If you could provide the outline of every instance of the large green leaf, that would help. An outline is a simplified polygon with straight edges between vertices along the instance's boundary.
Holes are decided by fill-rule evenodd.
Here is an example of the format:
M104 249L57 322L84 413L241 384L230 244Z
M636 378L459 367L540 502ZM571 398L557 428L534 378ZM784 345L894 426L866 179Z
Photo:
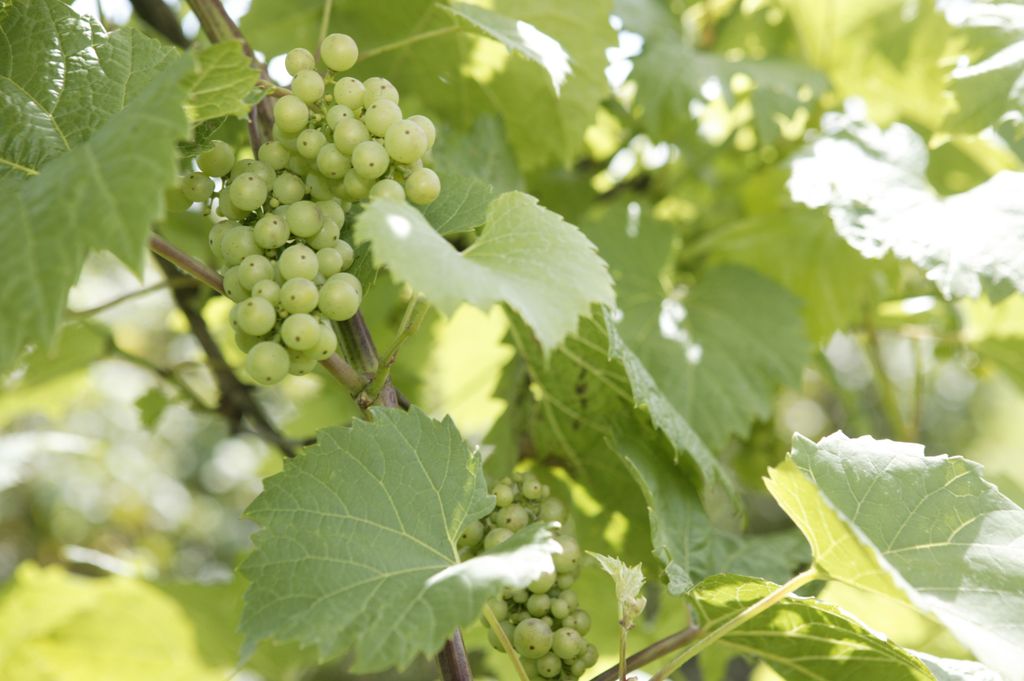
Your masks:
M527 321L548 352L577 328L579 318L589 316L591 304L611 304L615 297L605 263L596 255L594 247L578 229L537 204L533 196L511 191L498 197L489 205L486 226L472 246L460 254L424 220L423 215L407 204L375 200L360 214L355 226L355 240L371 244L375 265L388 267L395 279L406 282L448 316L464 301L485 310L497 303L507 303Z
M250 95L260 76L259 72L252 64L251 58L245 53L240 41L230 40L214 44L198 52L196 57L200 71L189 84L190 97L185 109L191 120L197 122L228 116L245 117L256 102Z
M186 93L182 81L192 61L185 56L157 78L124 109L110 118L90 139L48 163L39 174L24 180L9 176L0 182L0 192L5 198L0 207L0 267L9 274L0 281L0 315L6 322L0 326L0 368L8 366L27 342L48 343L61 316L67 291L75 280L88 250L108 249L137 271L141 268L150 225L163 211L163 190L175 178L175 141L185 136L188 127L182 106Z
M49 159L87 140L94 131L144 89L174 58L176 50L133 29L123 29L108 35L93 19L81 17L60 0L16 0L4 10L0 10L0 121L0 178L9 175L33 175Z
M918 659L901 648L880 638L835 607L814 599L788 597L764 612L752 618L720 640L717 645L726 647L737 653L760 658L788 681L815 681L843 679L870 679L874 681L928 681L933 678L927 667ZM734 575L723 574L708 578L690 591L703 626L712 629L774 591L778 586L766 581Z
M1018 198L1024 189L1024 173L1004 171L964 193L940 197L925 177L929 157L926 142L909 127L898 123L883 130L854 113L827 113L822 122L823 136L811 144L793 163L793 172L788 184L793 199L814 208L827 207L838 234L867 258L880 258L889 253L919 265L945 296L979 296L984 282L1002 283L1024 291L1024 274L1019 255L1024 249L1024 232L1019 227L1024 211Z
M769 472L768 489L810 541L816 563L830 578L908 601L942 621L982 661L1013 679L1024 678L1018 663L1024 653L1024 512L982 477L980 466L960 457L924 456L924 446L862 438L850 439L838 432L816 444L797 435L789 459Z
M486 220L488 206L496 195L494 188L474 175L455 174L441 171L439 175L442 183L442 191L438 198L423 210L424 215L437 232L441 234L448 234L472 230L484 224Z
M283 472L267 480L265 490L252 504L247 513L264 528L254 536L255 550L241 568L251 582L241 623L249 644L267 638L316 646L323 658L353 651L353 671L367 672L407 666L417 654L434 654L456 627L466 625L479 615L484 602L506 586L521 588L553 566L549 555L561 549L544 526L533 525L490 551L460 564L456 542L464 527L492 510L495 500L487 494L480 458L472 454L449 419L437 423L415 408L410 412L375 408L372 422L356 421L351 427L320 430L317 445L286 465Z

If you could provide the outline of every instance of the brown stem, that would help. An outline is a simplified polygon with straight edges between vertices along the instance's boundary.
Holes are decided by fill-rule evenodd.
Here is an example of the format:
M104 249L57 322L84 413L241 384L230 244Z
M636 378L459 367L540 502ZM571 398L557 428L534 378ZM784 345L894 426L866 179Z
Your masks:
M176 15L162 0L130 0L137 15L145 22L175 45L184 48L189 47L190 41L186 38Z
M696 637L700 630L699 626L691 625L691 626L662 639L633 654L626 659L625 667L629 671L633 671L676 650L680 649ZM591 679L591 681L615 681L619 678L620 670L619 664L615 664Z
M460 630L456 629L451 638L447 640L438 657L438 663L441 669L441 674L444 681L473 681L464 644Z

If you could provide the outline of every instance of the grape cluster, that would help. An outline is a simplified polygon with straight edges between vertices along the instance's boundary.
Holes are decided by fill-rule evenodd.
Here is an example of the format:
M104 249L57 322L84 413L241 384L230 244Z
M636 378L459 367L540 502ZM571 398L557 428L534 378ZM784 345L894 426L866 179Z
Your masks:
M488 605L521 658L524 668L531 679L546 680L575 681L598 660L598 649L583 638L591 628L590 614L579 608L577 595L571 588L579 575L581 552L576 540L565 531L563 527L555 537L564 550L552 556L556 571L544 574L524 589L506 589L499 598L488 600ZM565 523L567 509L558 498L550 496L550 489L530 473L517 473L501 480L490 490L497 500L496 508L490 515L467 526L458 541L460 549L467 557L493 547L509 539L514 532L535 521ZM492 646L499 650L504 649L492 630L488 635Z
M204 203L208 213L216 196L218 213L223 219L213 224L208 237L211 250L223 263L224 293L236 303L230 317L238 346L247 353L246 368L253 379L264 385L276 384L288 374L303 375L334 353L338 343L334 323L354 317L362 301L362 287L358 278L346 272L354 261L353 247L339 236L354 203L379 197L425 205L437 199L441 187L439 177L422 162L434 143L436 130L429 118L419 115L404 118L397 89L386 79L374 77L362 81L338 74L351 68L359 57L356 43L346 34L331 34L322 41L319 52L326 69L321 74L312 53L300 47L287 53L284 65L293 78L289 92L274 103L273 139L260 146L256 159L237 160L233 147L219 140L197 157L198 172L186 173L179 186L185 204ZM213 178L221 178L219 192Z

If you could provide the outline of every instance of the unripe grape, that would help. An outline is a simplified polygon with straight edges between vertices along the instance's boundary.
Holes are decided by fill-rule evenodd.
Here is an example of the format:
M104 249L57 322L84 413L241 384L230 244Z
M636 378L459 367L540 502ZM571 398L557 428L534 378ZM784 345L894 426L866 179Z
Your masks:
M553 572L546 572L541 575L528 586L529 591L538 594L546 594L554 585L557 577L556 573L552 571Z
M234 339L236 344L243 352L247 352L253 348L259 342L259 338L240 331L236 330L234 334Z
M335 222L339 225L343 224L345 220L345 211L338 201L330 198L329 200L317 201L317 205L320 210L321 214L325 220L331 220Z
M402 120L402 111L396 102L386 99L380 99L368 105L362 119L366 127L371 134L378 137L383 137L390 126Z
M500 651L504 651L504 647L501 641L494 632L495 631L488 629L488 640L494 649ZM507 621L499 621L500 626L509 640L511 640L514 634L514 625Z
M265 279L269 279L273 277L274 271L272 263L265 257L261 255L255 254L246 256L239 264L239 281L247 288L252 289L256 283Z
M571 612L571 611L567 603L559 597L551 600L550 607L550 614L556 619L561 620L568 616Z
M516 603L520 604L524 604L529 600L530 594L527 590L523 589L514 589L511 594L511 600Z
M318 359L307 351L302 352L293 350L289 350L290 361L289 372L293 375L304 375L313 371L316 367L318 363Z
M555 582L559 589L569 589L574 585L576 578L576 573L575 571L571 573L560 574Z
M277 321L277 314L273 304L261 297L250 297L238 304L237 322L240 330L252 336L262 336L273 329Z
M457 544L460 547L470 547L475 546L481 542L484 535L485 529L484 525L479 520L475 520L466 525L459 537Z
M342 270L343 272L349 268L354 262L354 250L349 243L339 239L336 242L334 247L343 255L343 261ZM362 288L360 283L357 289L362 294Z
M333 130L343 119L352 119L355 117L351 108L343 104L337 104L328 110L325 117L329 127Z
M248 158L238 160L233 166L229 177L233 180L246 173L250 173L254 174L270 186L276 175L273 169L267 165L255 159Z
M574 676L578 677L582 675L587 670L588 666L582 658L574 660L570 666L570 670Z
M325 86L323 77L313 69L307 69L301 71L294 76L291 88L293 94L307 104L315 104L324 94Z
M332 276L329 280L341 281L352 287L361 298L363 294L362 284L358 278L350 273L343 272ZM345 242L338 242L340 244Z
M564 522L566 515L565 507L561 500L555 497L549 497L541 503L539 511L539 516L542 521L551 522Z
M327 178L315 171L307 174L305 184L307 193L316 201L319 202L333 199L334 197L331 189L331 185Z
M567 604L571 611L578 609L578 596L574 591L566 589L559 594L559 598L563 600Z
M318 207L313 201L303 200L291 204L288 208L286 215L286 221L291 233L300 238L312 237L318 233L322 226L322 217Z
M255 381L264 385L271 385L279 382L287 375L290 364L290 359L286 350L280 344L273 342L266 341L256 344L248 353L246 363L246 369Z
M370 135L366 125L363 121L353 118L344 118L339 121L334 129L333 140L336 147L344 154L350 155L356 146L360 143L370 139Z
M553 635L550 626L537 618L527 618L516 626L513 636L513 645L519 654L529 659L537 659L542 657L552 649Z
M313 238L308 240L309 245L317 249L332 247L336 246L340 232L340 227L335 221L325 216L321 230ZM344 250L339 249L343 256L345 255Z
M278 260L278 268L281 275L285 280L296 278L313 279L318 272L319 264L315 251L303 244L295 244L283 250Z
M223 278L223 288L226 296L233 301L240 302L246 299L249 294L248 290L239 282L239 272L237 267L231 267L225 271Z
M297 151L304 159L315 159L321 149L327 142L326 135L317 129L307 128L300 133L297 138Z
M224 261L229 265L238 265L242 259L249 255L259 254L260 250L255 241L252 228L243 225L239 225L229 229L223 236L220 243L220 248Z
M318 321L312 315L300 313L288 316L281 325L281 339L287 347L297 350L309 350L316 346L319 340L320 328Z
M496 506L499 508L503 508L508 506L514 502L514 492L508 485L502 484L497 484L490 492L496 496Z
M374 199L379 198L402 202L405 200L405 193L401 184L394 180L390 179L381 179L372 187L369 193L369 198Z
M436 139L436 128L433 122L428 117L418 114L409 117L407 120L411 121L420 126L427 138L427 149L432 148Z
M324 145L320 150L317 156L316 161L317 168L326 178L337 179L343 178L345 174L351 167L350 159L333 145Z
M421 168L412 172L405 181L405 194L411 202L420 205L426 205L433 202L439 195L441 187L440 179L434 171L427 168Z
M358 48L356 43L348 34L334 33L325 37L320 46L320 56L326 66L332 70L338 72L346 71L354 65L358 58Z
M561 673L562 667L562 660L556 655L552 653L548 653L536 660L536 666L539 676L546 678L555 678Z
M362 82L354 78L346 76L338 80L335 85L333 92L335 100L339 105L343 105L354 111L362 107L365 89Z
M391 82L384 78L380 77L372 77L365 80L363 84L364 88L363 104L367 107L378 101L383 100L390 101L396 104L399 102L399 92Z
M507 540L513 536L512 532L504 528L497 528L492 530L485 536L484 543L485 550L491 549Z
M287 54L285 60L285 67L290 75L295 76L301 72L307 70L314 69L316 65L314 57L310 51L304 48L298 47L290 50Z
M529 618L529 613L524 610L524 611L513 612L513 613L509 615L508 620L513 624L518 624L524 620Z
M231 146L220 140L214 140L211 148L199 154L197 161L200 170L210 176L215 177L221 177L228 174L235 162L235 153Z
M185 211L191 206L193 202L186 198L179 183L165 190L165 200L168 212L175 213Z
M338 340L332 326L325 320L321 320L320 325L321 329L319 339L317 344L309 353L317 358L319 362L327 359L337 351Z
M506 619L508 615L508 606L504 599L498 598L493 598L488 600L486 604L491 610L496 619L500 621ZM482 524L481 526L481 532L482 530ZM479 543L479 539L478 541L475 543Z
M563 619L562 625L576 630L582 635L588 633L591 627L591 619L589 615L585 610L579 609Z
M556 540L562 545L562 552L551 555L556 569L560 573L570 573L576 570L579 564L580 554L580 549L578 544L572 537L562 536Z
M286 133L274 122L271 133L273 140L278 142L287 150L291 152L296 152L295 142L297 137L297 133Z
M221 244L224 234L231 228L239 225L235 222L226 220L222 220L214 224L211 228L208 237L208 242L211 252L218 258L222 258Z
M403 120L392 124L387 130L385 136L385 148L392 159L399 163L408 164L420 159L426 151L428 146L428 139L421 126L412 120Z
M305 102L295 95L286 95L278 100L274 106L275 122L284 133L297 133L306 127L309 117L309 109Z
M317 251L317 256L319 263L319 273L325 277L329 277L340 272L344 263L344 256L336 248L325 248Z
M192 202L205 202L212 196L214 189L214 183L211 178L201 173L195 172L189 172L182 179L180 187L182 192L187 199Z
M319 288L319 309L330 319L337 321L345 321L355 316L361 302L361 294L347 282L332 277Z
M290 156L289 152L281 142L277 141L269 141L261 145L258 151L258 160L275 170L281 170L286 166Z
M311 165L311 161L297 153L291 156L286 167L288 171L297 176L302 177L309 172Z
M353 151L351 159L352 167L362 177L371 180L378 178L386 172L390 162L389 156L383 145L375 141L369 140L358 144Z
M526 526L529 522L529 515L525 508L515 503L499 510L495 516L495 522L497 526L506 528L514 532Z
M241 210L250 212L262 206L266 200L268 192L268 188L265 182L255 173L244 173L233 180L229 186L229 194L232 203Z
M230 192L225 185L218 194L218 200L217 211L219 215L230 220L235 221L240 220L248 214L237 208L232 202L230 198Z
M548 614L550 608L551 598L545 594L531 594L526 603L527 610L535 617L542 617Z
M251 292L252 296L263 298L275 305L280 301L280 285L275 281L271 279L266 279L258 282L252 287Z
M588 644L586 649L582 657L583 661L588 668L596 664L599 658L599 652L596 646L592 644Z
M563 623L563 627L554 632L550 649L557 655L564 660L572 660L585 651L586 647L586 642L577 630L567 627Z
M311 280L302 278L289 279L281 286L280 295L280 304L288 313L305 313L310 312L316 308L318 300L319 292L316 286Z
M542 497L543 486L541 482L535 478L524 478L524 480L520 487L522 496L529 500L538 500Z
M272 189L273 195L283 204L291 204L301 200L305 195L305 184L300 178L293 174L288 172L283 172L275 179Z
M355 168L347 172L343 180L345 190L353 200L358 200L365 199L373 185L374 181L363 177Z
M270 250L279 248L285 244L290 237L290 231L285 221L281 216L274 214L266 214L255 223L253 230L255 242L261 249Z

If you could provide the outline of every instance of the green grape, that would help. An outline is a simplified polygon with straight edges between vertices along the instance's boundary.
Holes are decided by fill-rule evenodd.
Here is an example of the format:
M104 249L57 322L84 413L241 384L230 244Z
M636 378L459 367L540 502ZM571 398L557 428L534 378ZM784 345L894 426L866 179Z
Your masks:
M245 173L252 173L263 179L269 186L272 182L276 175L273 169L266 164L254 159L249 158L237 161L231 170L230 177L233 180Z
M270 141L261 145L258 151L258 160L276 171L281 170L286 166L290 156L289 151L280 141Z
M200 170L210 176L215 177L221 177L228 174L235 162L235 153L232 147L226 143L220 140L214 140L211 148L199 154L197 158L197 163Z
M571 573L560 574L555 582L559 589L569 589L574 585L576 578L576 572Z
M239 281L247 288L252 289L256 283L262 280L272 278L274 273L273 265L267 258L261 255L248 255L239 263Z
M344 154L350 155L356 146L362 142L369 140L370 135L366 125L363 121L353 118L345 118L340 120L334 129L333 140L336 147Z
M235 343L243 352L247 352L259 342L259 338L245 333L241 331L236 330L234 334Z
M223 220L216 223L211 227L208 238L208 242L211 252L218 258L222 258L221 247L221 242L225 233L233 227L238 226L238 223L226 220Z
M305 184L307 192L312 198L318 202L334 199L330 183L323 175L316 172L310 172L306 177L306 182Z
M289 205L286 216L286 220L291 233L300 238L312 237L318 233L322 226L322 217L319 209L313 201L303 200Z
M319 322L309 314L300 313L288 316L281 325L281 334L282 340L287 347L296 350L309 350L316 346L319 340L320 332Z
M591 627L591 619L589 615L585 610L579 609L563 619L562 625L576 630L582 635L586 635L589 631Z
M318 359L307 351L301 351L289 350L290 363L289 372L293 375L305 375L313 371L318 363Z
M255 242L261 249L270 250L279 248L285 244L290 236L289 228L281 216L274 214L266 214L255 223L253 230Z
M336 104L328 110L325 117L329 127L332 129L336 128L339 122L344 119L353 119L355 116L352 109L350 107L343 104Z
M295 152L296 150L295 142L297 137L297 133L287 133L280 129L280 127L274 122L271 133L273 140L279 142L284 148L290 152Z
M345 211L338 201L331 199L330 200L318 201L317 205L321 212L321 214L325 220L329 219L335 222L339 225L343 224L345 220Z
M237 208L230 200L230 193L226 185L218 194L218 202L217 211L221 216L230 220L238 221L245 217L247 213Z
M325 360L331 356L336 351L338 343L337 337L331 324L325 320L321 320L320 324L321 328L320 335L317 345L309 352L319 360Z
M438 196L441 188L440 179L434 171L426 168L419 168L411 173L405 181L405 191L408 198L411 202L420 205L426 205L433 202Z
M238 225L225 232L221 240L220 248L224 261L229 265L238 265L246 256L258 254L260 250L254 239L252 227Z
M327 142L326 136L321 131L311 128L307 128L300 133L297 138L297 149L299 154L306 159L315 159L321 149Z
M325 145L319 150L316 160L316 164L318 169L325 177L333 179L342 179L351 167L350 159L333 145Z
M529 522L529 514L525 508L518 504L514 503L501 509L495 516L495 522L497 526L506 528L514 532L526 526Z
M250 297L238 304L237 323L241 331L253 336L262 336L273 329L277 321L277 313L272 303L261 297Z
M549 497L540 504L539 516L542 521L551 522L564 522L566 515L566 510L564 505L561 500L555 497Z
M346 76L338 80L335 85L333 92L335 100L339 105L343 105L354 111L362 107L365 89L362 82L354 78Z
M516 603L520 604L524 604L528 601L530 594L526 589L514 589L511 594L511 600Z
M520 486L522 496L529 500L538 500L541 498L543 491L543 486L541 482L535 478L531 477L529 478L525 478L523 482Z
M578 596L574 591L566 589L559 594L559 598L566 603L571 611L578 609Z
M225 271L223 278L223 288L226 296L232 301L239 302L246 299L249 294L247 289L243 286L239 280L239 274L238 267L234 266Z
M305 184L300 178L293 174L288 172L282 172L275 180L273 184L272 191L274 197L283 204L291 204L301 200L305 195Z
M578 659L573 661L570 667L570 670L574 676L578 677L582 675L586 670L590 666L585 663L584 659Z
M340 272L344 263L344 257L341 252L334 248L324 248L317 251L317 256L319 263L319 273L325 277L329 277Z
M165 190L165 200L168 212L181 212L186 210L191 206L193 202L186 198L181 189L180 184L173 185Z
M408 117L408 120L413 122L420 126L427 138L427 149L432 148L436 139L436 129L432 121L428 117L418 114Z
M402 113L398 104L388 99L380 99L368 105L363 116L363 122L370 133L378 137L383 137L390 126L402 120Z
M485 530L484 526L478 519L466 525L459 537L457 544L460 547L471 547L475 546L481 542L483 538Z
M554 586L556 579L556 572L546 572L541 575L528 586L529 591L538 594L546 594Z
M530 614L536 617L542 617L548 614L550 609L551 599L547 594L531 594L526 602L526 607Z
M354 262L354 250L350 244L338 239L333 247L343 255L343 261L342 270L343 272L349 268ZM357 290L361 293L362 289L360 284Z
M513 613L509 615L508 620L513 624L518 624L524 620L529 618L529 613L524 610L524 611L513 612Z
M301 177L310 171L311 161L296 153L295 155L291 156L287 165L286 168L291 173Z
M311 52L304 48L298 47L290 50L287 54L285 60L285 67L290 75L295 76L299 73L306 70L314 69L316 65L315 59Z
M320 56L326 66L332 70L338 72L346 71L354 65L358 58L358 48L356 43L348 34L334 33L325 37L320 46Z
M508 485L498 484L490 492L496 496L496 506L499 508L503 508L508 506L514 502L514 492Z
M369 180L360 175L357 170L354 168L347 172L343 180L345 190L353 200L361 200L366 198L374 183L373 180Z
M580 557L580 549L578 544L572 537L566 536L561 536L557 540L561 545L563 549L561 553L553 554L552 558L556 569L560 573L570 573L574 571L578 568Z
M291 85L291 89L294 95L307 104L314 104L323 97L325 89L325 85L323 77L313 69L306 69L295 74Z
M496 619L500 621L504 620L508 617L509 611L508 606L505 600L500 598L493 598L488 600L486 604L491 610ZM480 542L479 538L472 545ZM482 524L481 526L481 533L482 531Z
M571 612L567 603L559 597L551 600L550 607L550 614L556 619L561 620L568 616Z
M346 281L338 279L332 277L321 286L319 292L319 310L330 319L337 321L345 321L355 316L361 302L361 294Z
M554 632L550 649L557 655L564 660L572 660L584 652L586 648L586 642L577 630L567 627L563 623L563 627Z
M512 641L517 653L529 659L537 659L542 657L552 649L553 641L553 634L550 626L537 618L527 618L520 622L515 628Z
M492 629L488 629L488 640L494 649L500 651L504 651L504 647L501 641ZM504 632L507 639L511 640L514 634L514 625L507 621L499 621L499 625Z
M367 107L378 101L383 100L390 101L396 104L399 102L399 92L391 82L384 78L380 77L370 77L363 82L364 88L363 104Z
M286 95L278 100L274 106L275 122L283 132L296 134L306 127L309 117L308 105L295 95Z
M401 184L394 180L390 179L381 179L370 189L369 196L372 199L386 199L401 202L405 201L405 193Z
M267 199L268 191L267 185L256 173L243 173L231 182L229 186L229 195L232 203L241 210L250 212L262 206Z
M310 279L294 278L288 280L281 286L280 295L281 306L289 313L307 313L315 309L317 305L319 292L316 285Z
M399 163L408 164L420 159L426 151L428 146L428 139L421 126L412 120L403 120L392 124L387 130L385 136L385 148L392 159Z
M184 196L191 202L205 202L212 196L214 189L214 182L210 177L198 172L189 172L182 178L180 188Z
M371 180L378 178L386 172L390 162L389 156L383 145L375 141L370 140L361 143L354 148L351 159L352 168L364 178Z
M340 235L340 227L336 222L325 215L322 228L313 238L308 240L309 245L316 249L336 247L337 242ZM338 249L344 257L345 253L342 249Z
M599 652L596 646L592 644L588 644L585 651L582 656L582 660L587 668L591 667L596 664L599 658Z
M362 284L358 278L350 273L343 272L330 277L330 280L341 281L352 287L361 298L363 294ZM340 244L345 242L338 242Z
M296 278L313 279L318 272L319 265L315 251L303 244L295 244L283 250L278 260L278 268L281 275L285 280Z
M536 660L536 667L539 675L545 678L555 678L561 673L562 667L562 660L556 655L552 653L548 653Z
M286 350L278 343L267 341L262 341L251 348L247 355L246 368L251 377L257 382L264 385L271 385L279 382L287 375L290 364L290 359Z
M252 296L264 298L276 306L280 299L280 285L272 279L266 279L258 282L252 287L251 292Z
M485 536L484 543L485 550L490 549L502 543L514 535L512 532L504 528L497 528L492 530Z

